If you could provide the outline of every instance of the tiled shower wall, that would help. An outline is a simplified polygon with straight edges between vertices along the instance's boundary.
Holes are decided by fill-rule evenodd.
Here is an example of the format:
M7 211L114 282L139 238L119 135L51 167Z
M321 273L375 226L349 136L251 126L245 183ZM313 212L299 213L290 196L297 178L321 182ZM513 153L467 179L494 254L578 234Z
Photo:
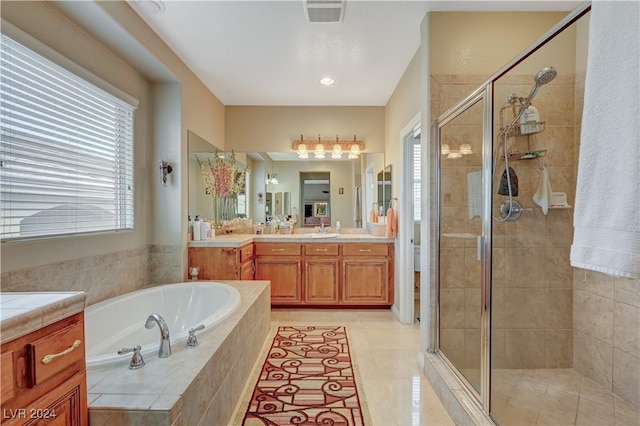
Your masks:
M103 300L136 290L149 285L182 281L181 267L182 263L182 250L180 246L155 246L127 250L44 265L26 270L20 270L2 273L0 278L2 291L12 292L29 291L83 291L87 293L86 304L88 306Z
M572 269L569 265L569 253L572 236L572 210L552 210L545 216L532 199L542 176L536 160L510 162L519 179L519 201L533 212L527 212L516 222L494 223L493 278L493 368L555 368L572 366L572 346L573 290ZM442 254L443 291L441 339L448 339L452 347L457 348L454 362L465 369L479 369L480 262L476 260L476 243L474 239L447 241ZM534 103L541 113L541 121L546 121L546 131L533 136L510 138L510 150L548 149L548 155L539 161L541 166L546 163L553 191L567 192L569 204L574 202L574 77L561 75L542 89ZM463 142L471 142L475 155L443 160L443 172L454 176L448 188L443 188L441 226L449 233L480 235L480 218L469 219L467 213L467 173L481 168L479 140L468 140L471 133L468 123L453 121L448 132L449 137L459 124L460 137L452 136L454 150ZM436 116L464 97L486 80L484 76L448 76L432 75L432 110ZM523 97L528 94L533 83L532 75L513 75L503 77L496 87L496 117L509 92ZM496 202L500 202L506 197L496 196ZM497 171L497 180L503 171Z
M597 272L575 269L573 275L574 294L573 337L573 365L575 369L632 404L640 408L640 280L616 279ZM582 114L585 74L581 73L576 79L576 104L575 119L576 123L575 158L576 172L577 168L580 129L579 125Z
M494 226L494 327L493 368L548 368L571 367L640 408L640 280L615 279L599 273L572 268L569 261L573 210L550 210L546 217L531 198L539 183L540 173L534 160L511 163L519 178L520 192L518 198L526 208L534 208L533 213L525 212L520 221ZM534 102L547 126L546 131L532 137L532 148L548 149L548 156L540 160L547 165L553 191L567 192L569 205L574 205L575 188L584 87L584 74L574 77L560 75L551 83L543 87ZM443 283L450 312L440 312L445 321L443 333L459 350L454 359L457 365L467 369L479 369L478 337L479 333L479 264L476 260L475 241L447 241L443 251ZM449 232L476 234L480 231L480 220L466 217L466 172L479 169L479 159L464 158L459 160L447 160L443 167L460 167L459 179L451 195L464 203L444 205L442 220ZM431 116L436 117L465 97L486 80L487 76L433 75L431 79ZM532 77L527 75L503 78L496 90L498 100L506 100L507 92L525 96L530 91Z

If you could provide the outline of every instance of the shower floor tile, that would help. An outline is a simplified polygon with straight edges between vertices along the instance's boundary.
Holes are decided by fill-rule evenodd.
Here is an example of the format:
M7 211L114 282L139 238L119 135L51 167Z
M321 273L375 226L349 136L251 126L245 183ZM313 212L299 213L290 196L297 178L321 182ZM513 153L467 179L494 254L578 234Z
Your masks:
M551 426L574 425L614 426L623 425L640 425L640 410L596 384L573 369L545 369L515 370L493 370L492 386L494 391L492 402L492 414L501 426L516 425L547 425Z

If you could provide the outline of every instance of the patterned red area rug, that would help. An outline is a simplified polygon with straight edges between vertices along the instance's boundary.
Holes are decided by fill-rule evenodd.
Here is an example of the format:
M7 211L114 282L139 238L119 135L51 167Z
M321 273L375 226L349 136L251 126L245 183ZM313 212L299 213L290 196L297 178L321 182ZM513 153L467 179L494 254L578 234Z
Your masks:
M279 327L262 369L243 421L244 426L322 425L341 426L363 426L364 422L356 385L345 328L341 326L296 327L285 326Z

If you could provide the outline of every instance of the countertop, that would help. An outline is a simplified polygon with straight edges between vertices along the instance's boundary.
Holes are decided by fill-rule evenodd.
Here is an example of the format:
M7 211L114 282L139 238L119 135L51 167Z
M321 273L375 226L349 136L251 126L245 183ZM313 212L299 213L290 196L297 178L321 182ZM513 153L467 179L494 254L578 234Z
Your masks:
M212 240L189 241L189 247L238 247L253 242L279 242L302 243L328 243L332 242L345 243L394 243L394 238L380 237L365 233L322 234L314 233L300 233L296 234L234 234L218 235Z
M42 328L70 316L83 311L85 307L86 293L81 292L4 292L0 293L0 343L4 343Z

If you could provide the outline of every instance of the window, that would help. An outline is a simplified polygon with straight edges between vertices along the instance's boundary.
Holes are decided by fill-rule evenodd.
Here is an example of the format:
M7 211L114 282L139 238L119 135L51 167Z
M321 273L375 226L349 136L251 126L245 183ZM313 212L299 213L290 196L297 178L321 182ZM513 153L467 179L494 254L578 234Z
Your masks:
M130 230L134 224L133 166L133 131L135 107L74 74L2 33L0 57L0 134L1 138L0 157L2 164L0 171L1 210L0 237L4 240L105 231Z
M421 188L422 184L421 179L421 154L420 135L419 130L417 136L414 135L413 152L413 186L414 208L414 221L420 222L421 218Z

